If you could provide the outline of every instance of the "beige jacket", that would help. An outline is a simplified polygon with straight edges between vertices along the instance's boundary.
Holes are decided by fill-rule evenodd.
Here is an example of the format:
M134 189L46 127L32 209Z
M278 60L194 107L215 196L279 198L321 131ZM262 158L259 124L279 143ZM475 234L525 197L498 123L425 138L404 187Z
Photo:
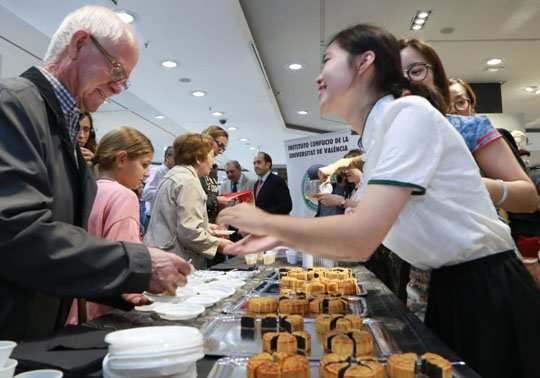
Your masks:
M152 213L147 231L143 241L146 246L156 247L174 253L187 260L192 259L192 264L198 269L206 269L206 259L211 259L216 254L219 240L208 233L208 218L206 208L207 197L202 187L198 177L193 167L184 165L177 165L166 174L159 185L154 198Z

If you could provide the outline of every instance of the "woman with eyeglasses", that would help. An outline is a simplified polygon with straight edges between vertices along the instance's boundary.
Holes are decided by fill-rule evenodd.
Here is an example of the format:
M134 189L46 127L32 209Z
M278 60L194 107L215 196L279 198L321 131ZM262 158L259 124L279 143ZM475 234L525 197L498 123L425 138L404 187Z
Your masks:
M428 83L437 87L447 102L447 113L452 113L446 117L466 141L467 145L483 175L483 180L495 206L510 211L531 213L538 209L538 196L534 185L514 157L510 148L502 138L500 133L495 129L487 117L473 117L473 106L466 107L462 106L470 100L454 86L454 94L460 93L460 96L452 97L448 79L442 62L435 50L425 41L420 39L400 40L402 70L405 77L412 81ZM407 289L407 306L422 319L425 313L429 287L429 272L421 270L411 266L410 280ZM452 114L468 115L468 117L457 116Z
M95 153L97 146L95 131L93 127L93 120L90 113L86 112L84 118L80 122L80 129L77 141L84 159L89 163Z
M465 116L472 116L476 114L475 110L476 102L476 96L470 85L463 80L454 78L450 78L449 81L450 85L449 88L450 96L450 100L451 106L449 112L451 114Z

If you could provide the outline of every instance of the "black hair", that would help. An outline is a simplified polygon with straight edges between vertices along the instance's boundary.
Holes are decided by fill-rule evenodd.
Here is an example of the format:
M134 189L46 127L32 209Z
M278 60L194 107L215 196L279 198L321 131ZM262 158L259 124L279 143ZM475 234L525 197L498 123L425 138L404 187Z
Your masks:
M374 67L376 73L373 80L372 85L375 90L384 93L390 93L396 98L401 97L404 89L409 90L412 94L421 96L427 99L436 108L443 114L446 114L447 105L445 100L435 86L424 83L412 82L404 79L401 67L400 46L396 38L389 32L383 28L366 24L358 24L341 31L330 40L329 45L335 42L353 57L360 55L368 51L372 51L375 55Z
M264 158L265 163L270 163L270 170L272 167L272 159L270 155L265 152L259 152L259 154L262 154Z

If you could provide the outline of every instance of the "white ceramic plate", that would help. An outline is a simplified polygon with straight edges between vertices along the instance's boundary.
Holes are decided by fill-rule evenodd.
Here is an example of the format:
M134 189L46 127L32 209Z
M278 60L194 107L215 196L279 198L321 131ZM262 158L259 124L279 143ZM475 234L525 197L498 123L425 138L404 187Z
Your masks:
M209 286L219 285L220 286L224 285L230 287L237 288L241 287L245 285L245 281L238 279L226 278L228 277L222 278L220 277L217 281L213 281L208 283Z
M125 371L121 370L115 370L110 367L109 355L106 355L102 364L104 378L123 378L127 377L134 378L140 378L152 376L164 378L187 378L196 377L196 364L194 363L187 367L184 365L179 366L177 365L171 365L158 369L146 369ZM177 372L181 370L183 372Z
M104 341L116 347L146 347L150 345L157 345L162 346L166 344L177 344L178 340L182 340L187 346L196 342L202 342L202 335L198 328L182 326L153 326L151 327L142 327L123 330L112 332L106 335Z
M199 294L204 294L217 295L223 298L229 297L230 296L234 294L236 290L234 287L227 287L222 284L224 283L217 283L213 285L209 284L202 286L201 285L198 289Z
M221 296L211 295L198 295L189 298L183 303L190 304L196 304L201 305L205 307L209 307L214 305L216 303L221 300Z
M205 311L205 307L201 305L195 304L178 303L174 304L165 304L161 306L156 307L155 311L161 318L169 320L186 320L195 318L199 315Z
M155 307L160 305L163 303L156 302L149 305L141 306L134 306L135 310L145 312L154 311Z

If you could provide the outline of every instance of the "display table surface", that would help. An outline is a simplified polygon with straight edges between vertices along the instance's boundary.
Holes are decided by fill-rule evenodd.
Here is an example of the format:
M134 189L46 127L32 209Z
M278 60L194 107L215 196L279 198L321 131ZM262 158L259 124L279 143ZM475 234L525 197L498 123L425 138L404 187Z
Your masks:
M452 362L461 362L461 358L449 348L435 335L413 314L406 307L375 275L363 266L358 264L339 264L351 267L357 278L358 282L363 282L368 292L366 297L369 313L369 317L383 321L386 327L395 340L401 352L414 352L420 355L426 352L432 352L443 356ZM222 309L236 302L266 279L271 272L282 266L289 266L284 257L280 256L273 265L258 265L259 274L250 279L246 280L246 285L236 290L235 294L206 309L204 313L195 319L180 321L171 321L162 319L156 314L152 312L142 312L135 310L127 312L115 310L89 322L85 325L96 328L116 330L135 327L169 325L193 326L202 330L218 315L222 313ZM197 362L198 377L206 377L210 371L217 357L207 356ZM463 377L479 377L471 368L464 365L454 365L455 376ZM243 262L243 257L235 257L228 260L229 264Z

